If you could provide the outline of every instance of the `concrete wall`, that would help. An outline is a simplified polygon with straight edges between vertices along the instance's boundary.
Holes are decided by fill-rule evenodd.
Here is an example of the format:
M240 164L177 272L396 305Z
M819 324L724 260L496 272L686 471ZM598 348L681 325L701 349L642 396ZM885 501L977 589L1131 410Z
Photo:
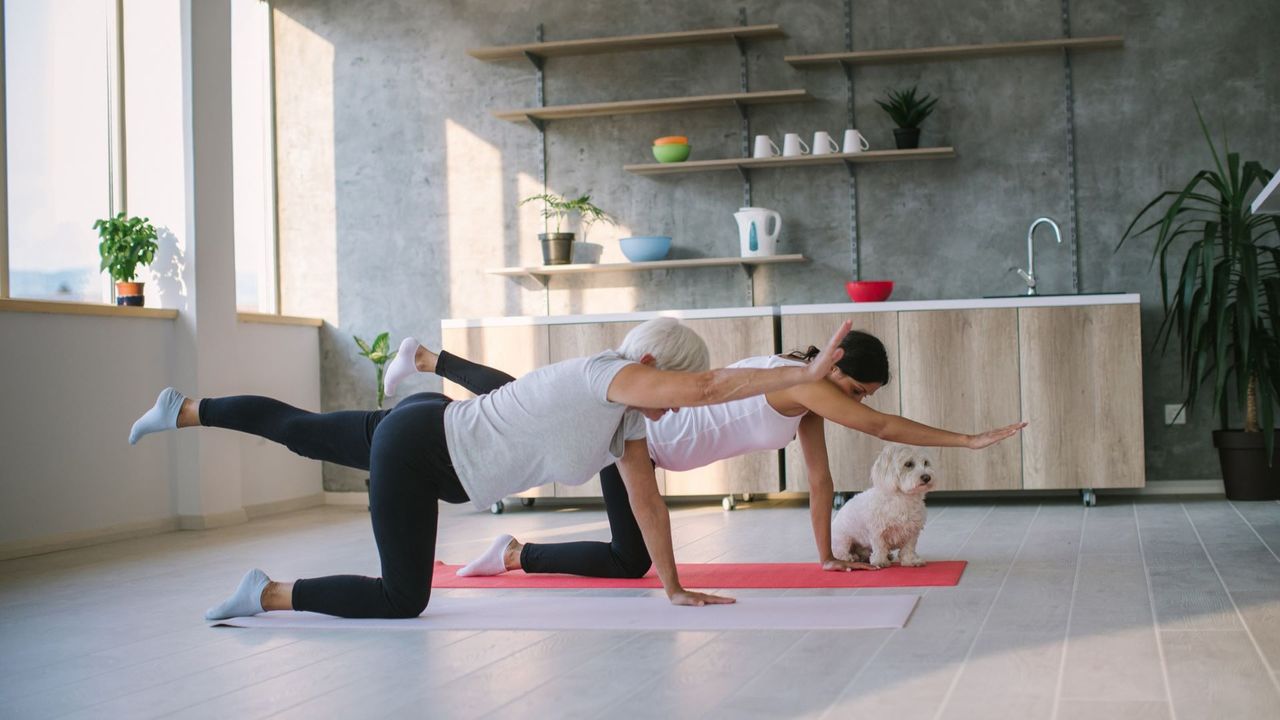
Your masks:
M0 368L0 457L4 457L4 474L0 481L0 558L180 526L173 464L178 452L178 433L150 436L131 447L126 440L131 424L150 404L159 390L174 381L175 321L10 312L0 312ZM319 354L316 328L243 324L238 325L237 347L227 356L244 359L231 369L243 379L243 392L268 394L312 411L319 406ZM250 515L320 501L321 477L319 462L299 458L258 438L228 434L237 472L224 479L240 495L243 511Z
M533 207L516 208L516 200L538 190L535 129L493 119L488 110L533 104L535 74L527 63L487 64L466 56L467 47L530 41L539 22L553 40L735 24L738 4L713 2L379 2L276 0L276 19L283 311L324 316L332 325L322 334L323 404L326 409L368 407L373 374L348 337L385 329L439 343L438 318L745 305L745 279L733 268L556 279L550 292L484 274L484 268L537 262L540 221ZM1160 191L1180 184L1210 162L1190 104L1194 96L1245 157L1280 167L1280 64L1267 33L1280 24L1280 5L1270 0L1214 5L1189 0L1075 1L1071 5L1073 35L1123 34L1124 50L1074 54L1081 289L1137 291L1144 295L1144 339L1148 348L1159 319L1158 283L1143 242L1112 252L1131 216ZM862 277L895 279L895 299L955 298L1018 292L1020 283L1006 268L1025 264L1025 229L1035 216L1052 215L1069 228L1061 55L866 68L856 71L856 119L876 148L891 147L891 123L873 102L885 88L914 85L941 98L921 143L955 145L956 160L862 167L858 173ZM674 133L690 135L698 158L731 157L738 153L738 115L728 109L553 122L547 136L549 188L562 194L589 191L620 225L594 228L587 241L603 246L603 261L621 260L615 239L632 234L672 234L676 257L735 255L738 246L731 214L741 203L741 181L731 172L649 180L622 172L624 162L646 162L651 138ZM753 201L784 216L783 249L812 257L810 264L759 271L756 303L839 302L851 270L846 174L838 168L757 172ZM845 127L845 76L836 68L798 71L781 61L784 54L840 50L843 43L842 1L768 2L746 2L750 23L780 22L790 37L749 46L752 89L807 88L817 102L752 109L753 133L838 131ZM1059 1L856 0L853 26L856 49L1047 38L1061 35ZM737 90L738 60L732 45L551 60L547 66L547 103L560 104ZM1176 360L1145 351L1147 473L1150 481L1218 477L1207 408L1198 408L1186 426L1163 427L1163 405L1179 398ZM1070 255L1042 238L1037 263L1043 292L1070 292ZM327 489L360 489L361 476L326 467Z

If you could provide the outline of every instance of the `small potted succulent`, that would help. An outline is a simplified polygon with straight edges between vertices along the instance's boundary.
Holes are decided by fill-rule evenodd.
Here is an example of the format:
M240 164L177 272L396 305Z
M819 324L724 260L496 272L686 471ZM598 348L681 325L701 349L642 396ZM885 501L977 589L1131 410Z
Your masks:
M398 352L389 350L389 332L383 332L376 337L372 344L367 343L357 336L352 336L359 349L360 355L369 359L376 369L377 391L376 400L378 409L382 409L385 399L383 382L386 366L395 356Z
M563 222L570 214L577 213L580 218L580 225L584 238L592 224L603 221L610 224L614 222L610 216L590 201L590 194L584 194L579 197L571 199L552 193L545 193L528 197L520 201L519 205L540 200L543 204L543 216L545 220L554 220L554 231L538 234L542 249L544 265L568 264L572 262L573 252L574 232L561 232Z
M144 305L143 282L134 282L138 267L151 264L158 248L156 231L147 218L127 217L123 211L114 217L96 220L92 228L97 230L100 238L99 250L101 258L100 270L107 271L116 283L117 305L138 306Z
M937 100L926 94L917 98L917 87L914 86L908 90L886 90L886 99L875 101L890 117L898 127L893 130L897 149L913 149L919 146L920 125L932 112Z

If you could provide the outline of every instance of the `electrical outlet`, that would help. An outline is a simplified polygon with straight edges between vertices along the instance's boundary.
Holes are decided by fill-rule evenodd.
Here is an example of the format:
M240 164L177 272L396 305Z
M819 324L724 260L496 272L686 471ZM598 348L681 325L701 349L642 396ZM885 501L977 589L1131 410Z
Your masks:
M1186 424L1186 413L1183 405L1179 404L1167 404L1164 406L1165 412L1165 422L1166 426L1173 425L1182 425Z

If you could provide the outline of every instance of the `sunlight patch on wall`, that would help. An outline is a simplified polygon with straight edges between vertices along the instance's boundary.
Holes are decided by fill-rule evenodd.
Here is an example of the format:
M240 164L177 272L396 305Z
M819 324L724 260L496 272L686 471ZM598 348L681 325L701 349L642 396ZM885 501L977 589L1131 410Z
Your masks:
M339 325L334 89L334 45L277 10L274 17L276 40L277 127L283 130L277 136L279 249L281 312L288 314L322 318L335 325Z
M492 282L492 277L484 274L486 268L503 266L504 224L508 201L503 191L504 171L501 153L495 146L453 120L445 119L448 259L447 280L449 285L451 315L457 317L503 314L500 296L476 292Z

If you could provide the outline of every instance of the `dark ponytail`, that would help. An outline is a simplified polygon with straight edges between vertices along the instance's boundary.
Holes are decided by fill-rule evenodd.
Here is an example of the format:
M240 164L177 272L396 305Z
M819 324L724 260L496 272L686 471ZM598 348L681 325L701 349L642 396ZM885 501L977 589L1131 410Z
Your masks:
M843 357L836 364L843 374L861 383L877 383L883 386L889 382L889 373L887 353L881 341L874 336L864 332L854 330L849 332L841 341L840 347L844 352ZM787 358L809 362L821 352L818 347L812 345L803 351L797 349L785 355Z

